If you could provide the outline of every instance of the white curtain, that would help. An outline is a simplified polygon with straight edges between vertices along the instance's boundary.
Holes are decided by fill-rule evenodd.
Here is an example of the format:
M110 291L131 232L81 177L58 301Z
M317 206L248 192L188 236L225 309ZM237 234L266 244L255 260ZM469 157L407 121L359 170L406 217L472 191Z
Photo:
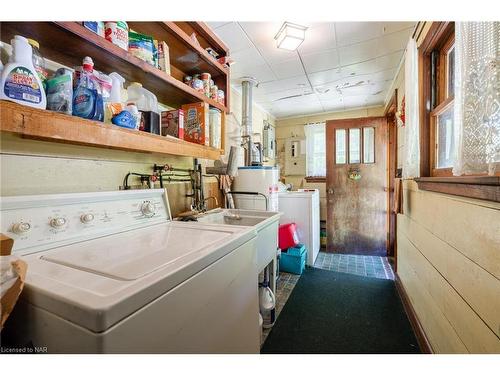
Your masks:
M304 129L306 137L306 176L314 177L315 176L326 176L326 147L325 122L305 125Z
M500 162L500 22L455 22L455 29L455 89L454 116L456 132L457 155L453 169L453 175L487 173L494 175L496 163Z
M406 47L405 68L405 142L402 177L406 178L420 177L419 122L419 108L418 85L418 57L416 41L411 37Z

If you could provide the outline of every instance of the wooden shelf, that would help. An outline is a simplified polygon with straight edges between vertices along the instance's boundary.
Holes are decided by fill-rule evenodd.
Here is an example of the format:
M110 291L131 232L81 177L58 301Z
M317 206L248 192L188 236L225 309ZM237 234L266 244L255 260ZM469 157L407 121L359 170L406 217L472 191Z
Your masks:
M45 110L36 109L6 101L0 100L0 131L18 134L23 137L53 142L67 143L87 146L166 155L188 156L215 160L220 157L222 150L217 149L180 140L126 129L111 125Z
M172 75L168 75L134 56L75 22L1 22L0 34L2 41L9 43L14 35L22 35L26 37L36 39L40 44L40 49L44 57L70 67L81 65L83 57L91 55L96 69L108 73L115 71L122 75L128 82L140 82L147 89L154 93L160 102L172 107L177 108L184 104L203 101L227 114L228 108L198 92L182 82L183 75L205 71L212 74L217 85L225 90L228 104L229 96L229 80L228 70L211 57L204 49L196 45L174 22L130 22L132 26L136 27L139 32L149 33L160 40L165 40L169 45L171 52L171 63Z

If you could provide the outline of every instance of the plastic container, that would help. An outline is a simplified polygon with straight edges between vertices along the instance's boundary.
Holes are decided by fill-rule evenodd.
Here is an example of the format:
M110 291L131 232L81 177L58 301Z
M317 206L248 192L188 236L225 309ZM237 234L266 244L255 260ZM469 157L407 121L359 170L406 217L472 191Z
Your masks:
M122 99L123 85L125 79L117 73L113 72L108 76L111 82L109 94L109 98L103 98L105 102L104 105L104 122L109 123L113 123L112 118L120 113L124 110L124 104ZM121 119L120 124L123 124L123 119ZM125 115L125 120L129 121L128 120ZM135 126L135 118L134 120L134 128Z
M53 77L47 80L46 88L47 102L47 109L54 111L71 115L72 113L73 91L73 74L71 70L64 68L59 68L55 73Z
M300 275L304 271L306 264L307 254L307 250L303 244L300 244L295 247L288 248L286 252L282 251L280 258L279 264L280 270L286 272Z
M290 223L284 224L279 226L279 249L286 249L297 246L299 243L299 239L297 234L296 223Z
M135 82L130 84L127 89L128 95L128 104L135 104L142 115L141 121L139 126L139 130L160 135L161 131L160 126L160 116L158 112L158 104L156 96L154 94L142 87L140 83Z
M210 129L209 130L210 146L219 149L221 148L221 136L222 118L221 111L212 107L209 111L209 125Z
M33 64L33 50L27 39L21 36L17 35L11 40L12 50L12 54L7 64L3 68L0 78L0 99L8 100L20 104L42 109L46 109L46 95L43 88L43 84Z
M98 78L94 72L92 59L88 56L83 59L83 67L76 72L74 86L72 115L88 119L100 121L104 121L104 110L101 86Z
M124 21L106 21L105 24L105 38L109 41L123 49L128 51L129 43L129 37L128 24Z
M266 285L262 286L259 286L259 305L260 313L263 319L263 328L270 328L274 325L275 321L275 297L270 288Z
M32 49L33 56L32 58L35 69L45 88L47 77L48 79L48 73L46 69L46 64L45 60L42 56L39 49L39 42L33 39L28 39L28 43L31 45Z

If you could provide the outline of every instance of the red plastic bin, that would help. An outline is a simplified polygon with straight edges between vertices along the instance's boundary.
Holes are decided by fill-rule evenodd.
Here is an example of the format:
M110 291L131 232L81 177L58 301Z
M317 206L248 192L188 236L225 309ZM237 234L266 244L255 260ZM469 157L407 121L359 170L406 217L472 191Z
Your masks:
M294 247L299 244L299 239L297 234L296 225L295 223L284 224L279 226L279 248L283 250L287 249L291 247Z

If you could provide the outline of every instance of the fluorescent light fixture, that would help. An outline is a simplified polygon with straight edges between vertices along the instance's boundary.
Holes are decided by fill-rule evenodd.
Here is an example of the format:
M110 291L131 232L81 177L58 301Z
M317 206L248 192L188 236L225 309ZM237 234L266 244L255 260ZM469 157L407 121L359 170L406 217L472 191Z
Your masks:
M288 22L284 22L282 26L275 37L276 42L278 48L284 49L292 51L296 50L305 39L305 35L306 27Z

